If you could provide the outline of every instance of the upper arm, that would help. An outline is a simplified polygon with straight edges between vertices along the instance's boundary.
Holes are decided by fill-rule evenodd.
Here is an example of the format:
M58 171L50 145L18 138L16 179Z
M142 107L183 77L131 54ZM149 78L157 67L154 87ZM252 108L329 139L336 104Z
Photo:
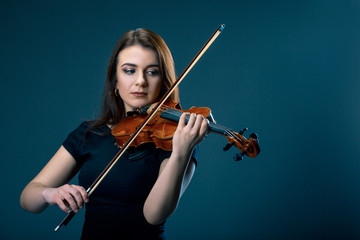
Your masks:
M66 183L72 179L75 175L77 173L78 169L77 163L73 156L62 146L59 149L51 159L35 178L30 182L35 182L40 183L44 186L49 187L58 187Z

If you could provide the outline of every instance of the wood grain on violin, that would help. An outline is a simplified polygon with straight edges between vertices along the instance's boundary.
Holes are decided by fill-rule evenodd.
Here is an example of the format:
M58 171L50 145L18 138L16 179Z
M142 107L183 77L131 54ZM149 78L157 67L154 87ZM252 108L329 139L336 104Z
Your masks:
M214 123L210 108L204 107L195 107L185 110L181 110L178 103L168 100L162 105L162 107L142 130L130 146L138 146L144 143L154 142L157 147L168 151L172 151L172 139L176 130L178 121L180 117L184 112L189 113L200 114L205 118L209 119L209 128L210 132L218 133L226 137L229 143L237 147L242 153L242 155L246 155L253 158L257 156L260 151L256 134L251 134L249 139L247 139L240 133L235 132L224 126ZM121 147L125 144L131 135L144 120L147 116L146 111L139 109L138 113L128 117L119 122L112 130L112 134L116 139L118 146Z

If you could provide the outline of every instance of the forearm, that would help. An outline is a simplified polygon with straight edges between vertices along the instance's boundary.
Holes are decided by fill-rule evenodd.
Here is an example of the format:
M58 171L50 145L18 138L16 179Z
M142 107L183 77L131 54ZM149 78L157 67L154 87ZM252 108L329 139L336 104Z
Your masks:
M20 204L22 208L30 212L35 213L39 213L46 209L49 204L46 202L43 196L43 191L47 188L40 183L32 182L26 186L21 195L20 200Z
M151 224L159 224L166 220L166 218L170 216L173 213L177 206L180 198L183 191L187 186L192 176L193 172L192 166L187 169L191 153L184 155L180 156L172 154L161 173L148 196L144 205L144 215L147 221Z
M144 204L144 215L147 221L151 224L159 224L165 221L173 212L177 206L182 193L184 192L194 173L195 165L191 160L189 165L190 156L196 145L200 143L204 138L208 128L208 121L201 115L196 116L195 114L188 115L185 112L180 118L178 125L173 138L173 146L172 153L169 159L164 160L160 169L160 174L149 195ZM189 116L189 120L186 124L186 116Z

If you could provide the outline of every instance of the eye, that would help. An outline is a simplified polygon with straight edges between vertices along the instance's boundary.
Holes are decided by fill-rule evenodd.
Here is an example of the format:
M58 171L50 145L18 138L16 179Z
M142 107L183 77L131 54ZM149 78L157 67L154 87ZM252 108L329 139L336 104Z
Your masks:
M154 69L150 69L152 70L148 70L147 73L149 76L158 76L159 75L159 71Z
M130 68L127 68L123 69L123 72L128 75L131 75L135 73L135 69Z

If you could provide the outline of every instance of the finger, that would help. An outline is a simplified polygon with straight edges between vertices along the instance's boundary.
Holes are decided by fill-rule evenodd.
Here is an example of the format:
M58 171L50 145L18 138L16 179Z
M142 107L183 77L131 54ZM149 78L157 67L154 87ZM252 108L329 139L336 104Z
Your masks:
M78 198L79 194L77 194L77 190L71 186L67 184L66 183L59 191L60 195L62 196L67 203L68 205L74 212L78 212L79 207L82 203L81 199Z
M85 200L84 199L80 191L82 191L81 187L80 186L72 185L71 186L70 193L73 198L74 199L77 206L77 208L82 208L84 205Z
M201 123L200 131L200 135L203 137L207 136L209 128L209 120L207 119L203 119L203 121Z
M86 192L85 188L84 188L81 186L73 185L73 187L77 189L81 195L81 196L85 203L87 203L89 201L89 197L87 192Z
M79 207L78 206L77 202L76 202L74 197L69 193L66 193L62 195L64 199L64 203L68 205L68 207L72 209L74 212L78 212Z
M186 125L191 128L193 127L196 121L196 114L195 113L191 113L188 121Z
M179 120L178 125L180 127L184 127L186 124L186 120L187 116L191 115L187 112L184 112L181 116Z
M203 115L199 114L198 114L195 119L195 124L194 122L193 128L198 132L200 131L201 125L204 118Z
M60 209L67 213L71 212L70 211L69 206L68 208L68 204L63 196L60 196L58 197L56 202Z

